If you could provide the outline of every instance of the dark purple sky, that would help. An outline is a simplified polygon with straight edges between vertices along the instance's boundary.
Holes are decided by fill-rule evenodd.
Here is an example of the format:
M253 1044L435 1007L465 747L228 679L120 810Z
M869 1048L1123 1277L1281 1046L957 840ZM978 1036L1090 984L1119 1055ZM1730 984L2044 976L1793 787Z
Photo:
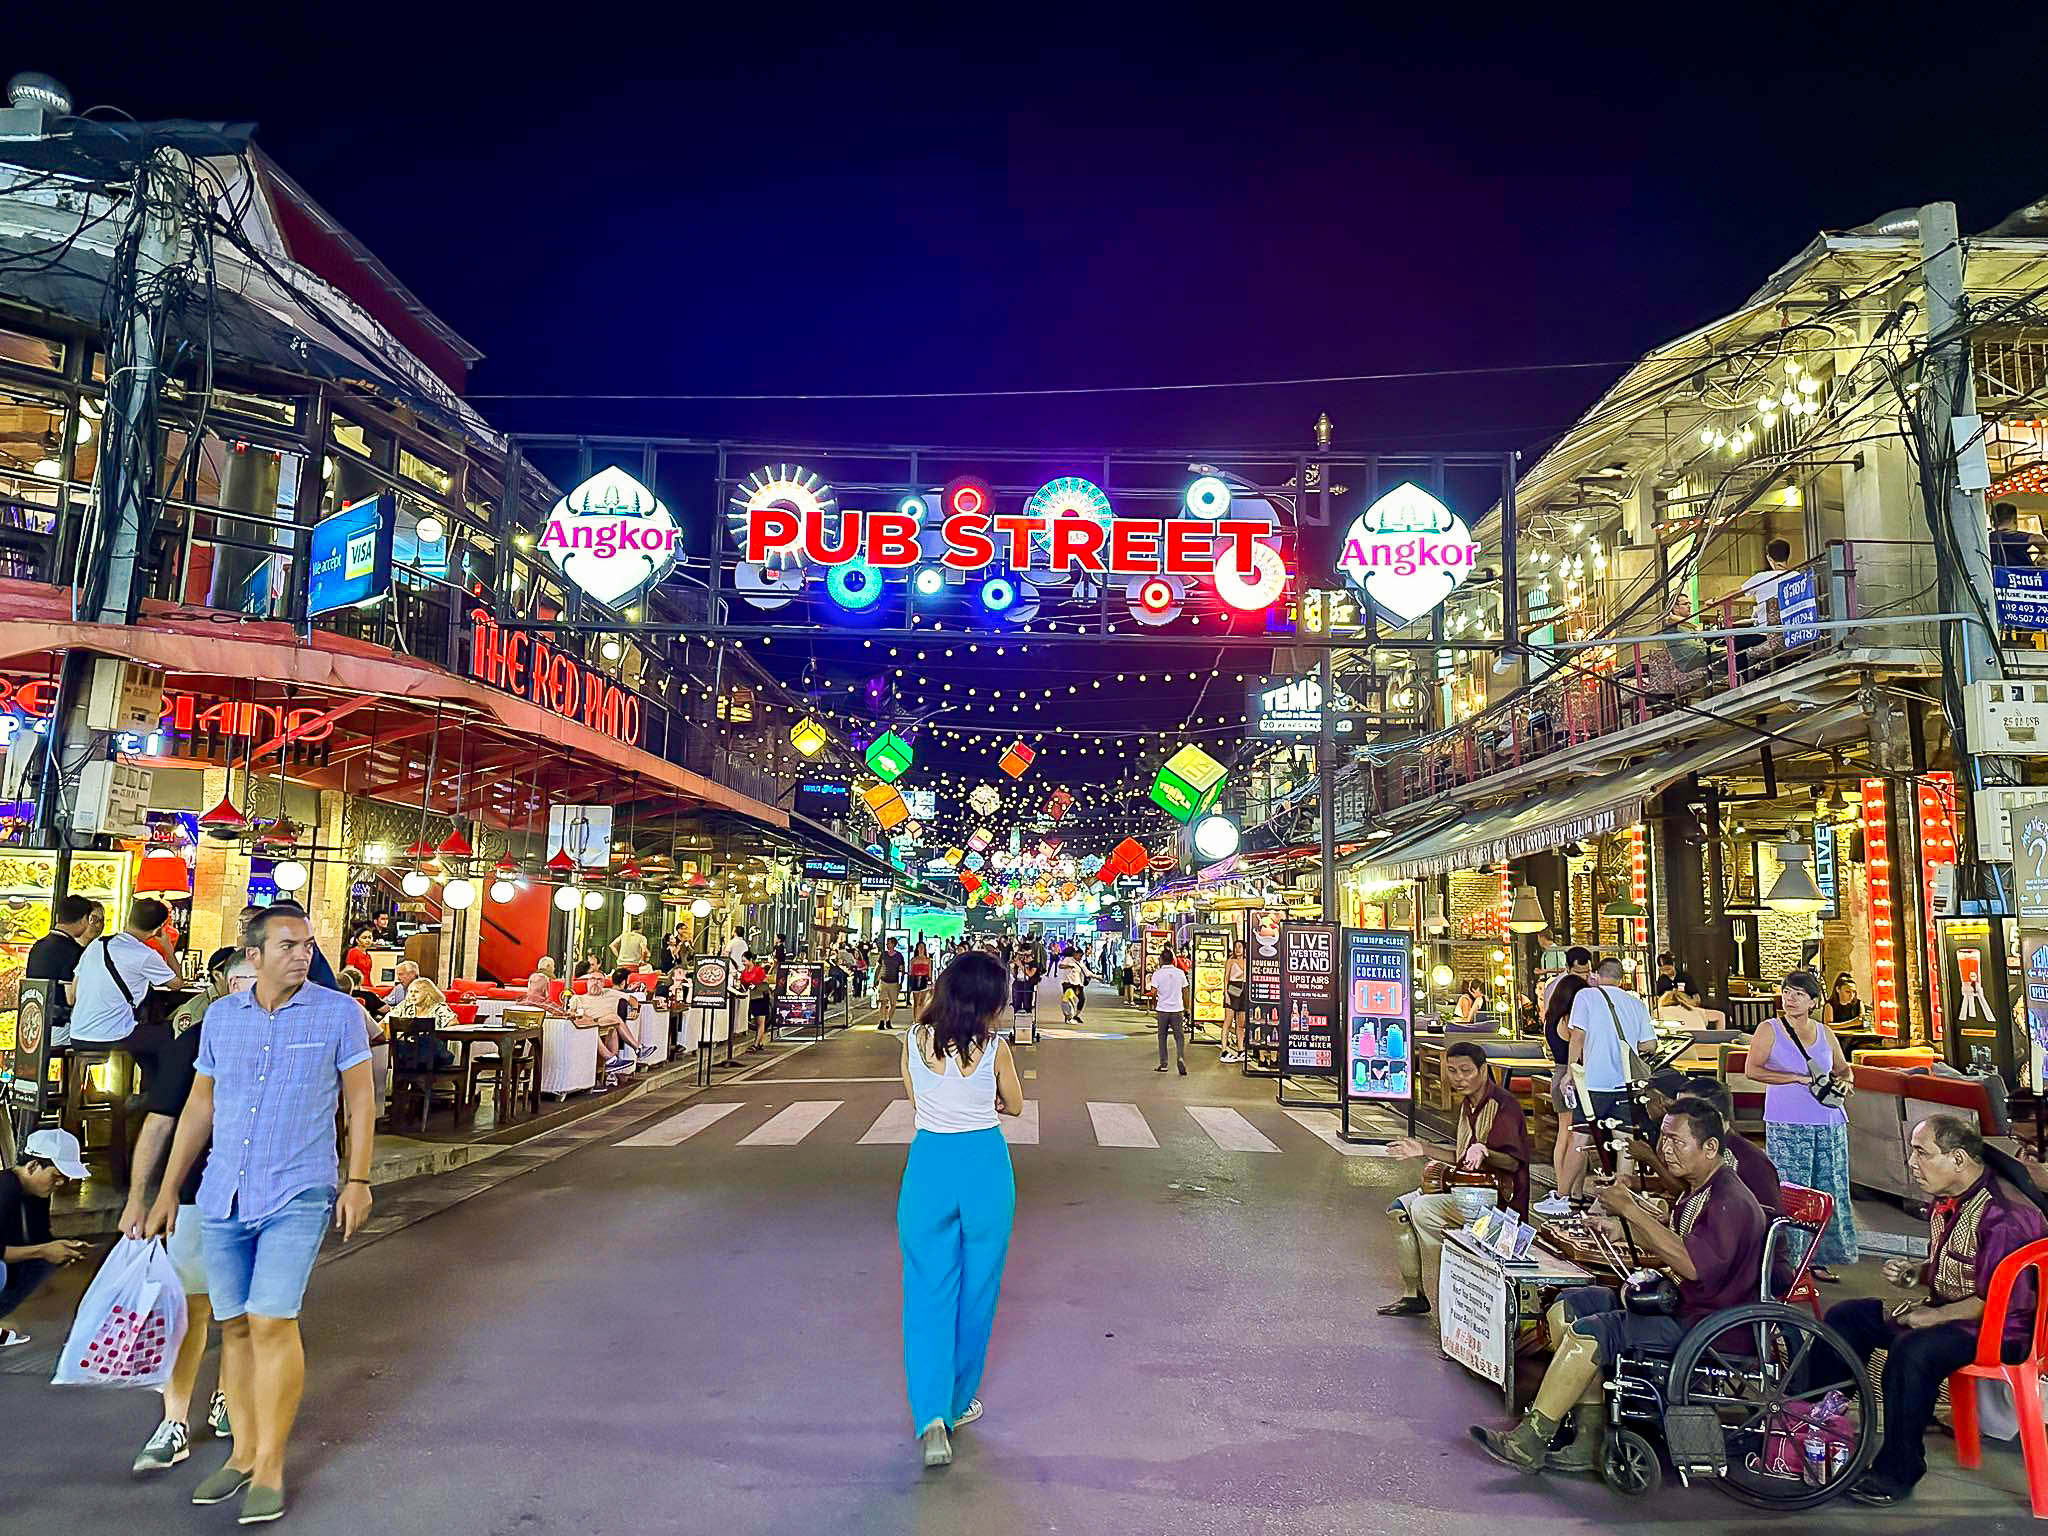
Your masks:
M1940 195L1960 202L1964 230L1982 228L2043 190L2037 159L2011 151L1995 80L1966 73L1916 74L1938 37L1924 14L1865 7L1825 25L1725 7L1650 12L1582 36L1539 11L1505 22L1447 6L1442 26L1368 16L1252 32L1174 14L1099 20L1059 37L1036 10L1003 27L950 17L908 41L768 7L758 28L694 18L647 34L592 7L586 36L482 23L460 31L389 12L229 29L189 20L82 41L52 17L46 41L15 27L6 68L49 68L87 102L158 115L257 119L266 148L486 356L474 392L728 392L1031 388L1625 360L1736 305L1814 232ZM1319 408L1336 418L1340 443L1529 446L1577 415L1613 372L1055 400L809 404L483 403L507 427L1066 446L1300 443Z

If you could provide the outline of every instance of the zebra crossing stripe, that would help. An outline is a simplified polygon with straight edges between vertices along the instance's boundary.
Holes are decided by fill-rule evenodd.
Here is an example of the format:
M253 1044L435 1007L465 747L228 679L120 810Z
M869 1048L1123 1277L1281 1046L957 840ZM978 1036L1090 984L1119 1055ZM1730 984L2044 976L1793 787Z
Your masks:
M1359 1145L1344 1141L1339 1134L1337 1116L1327 1111L1296 1109L1286 1109L1287 1116L1345 1157L1385 1157L1389 1155L1385 1147L1380 1145Z
M890 1144L908 1144L914 1137L914 1107L910 1099L897 1099L890 1102L859 1141L859 1145Z
M739 1146L776 1145L794 1145L801 1142L839 1107L843 1100L806 1100L792 1103L739 1141Z
M1158 1148L1159 1143L1136 1104L1088 1101L1087 1106L1098 1145L1108 1147Z
M1238 1111L1226 1107L1186 1106L1188 1113L1221 1151L1233 1152L1277 1153L1281 1149Z
M681 1143L733 1111L743 1107L741 1102L692 1104L680 1112L618 1143L623 1147L673 1146Z
M1021 1115L1013 1117L1007 1116L1000 1117L999 1124L1007 1142L1011 1145L1039 1145L1040 1135L1039 1101L1030 1099L1025 1101Z

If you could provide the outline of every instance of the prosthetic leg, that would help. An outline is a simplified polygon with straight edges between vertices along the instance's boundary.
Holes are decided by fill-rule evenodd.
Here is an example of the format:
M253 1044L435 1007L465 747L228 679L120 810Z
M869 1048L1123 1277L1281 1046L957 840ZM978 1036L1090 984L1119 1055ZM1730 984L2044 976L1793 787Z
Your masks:
M1382 1316L1412 1316L1425 1314L1430 1310L1423 1283L1420 1245L1404 1199L1389 1207L1388 1216L1395 1229L1395 1250L1404 1286L1404 1293L1394 1301L1377 1309Z
M1550 1470L1581 1471L1598 1466L1598 1446L1605 1432L1605 1406L1596 1341L1568 1327L1561 1304L1554 1304L1547 1317L1557 1349L1527 1414L1512 1430L1504 1432L1474 1425L1471 1432L1492 1457L1528 1475ZM1558 1458L1552 1458L1549 1447L1566 1413L1577 1409L1578 1435Z

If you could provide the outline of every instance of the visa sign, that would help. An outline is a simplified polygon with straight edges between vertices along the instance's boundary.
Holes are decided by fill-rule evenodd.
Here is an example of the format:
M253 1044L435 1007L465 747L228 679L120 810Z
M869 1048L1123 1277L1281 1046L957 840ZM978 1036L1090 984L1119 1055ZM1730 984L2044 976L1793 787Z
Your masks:
M391 583L394 502L390 496L378 496L348 505L315 525L310 538L308 612L314 616L382 600Z

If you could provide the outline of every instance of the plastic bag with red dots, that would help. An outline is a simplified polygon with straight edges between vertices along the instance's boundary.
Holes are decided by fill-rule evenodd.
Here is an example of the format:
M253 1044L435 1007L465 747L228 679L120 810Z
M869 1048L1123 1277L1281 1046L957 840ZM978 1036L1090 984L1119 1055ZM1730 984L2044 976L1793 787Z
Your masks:
M187 1325L186 1299L163 1239L123 1239L112 1250L84 1295L53 1379L53 1383L151 1389L162 1386L168 1379Z

